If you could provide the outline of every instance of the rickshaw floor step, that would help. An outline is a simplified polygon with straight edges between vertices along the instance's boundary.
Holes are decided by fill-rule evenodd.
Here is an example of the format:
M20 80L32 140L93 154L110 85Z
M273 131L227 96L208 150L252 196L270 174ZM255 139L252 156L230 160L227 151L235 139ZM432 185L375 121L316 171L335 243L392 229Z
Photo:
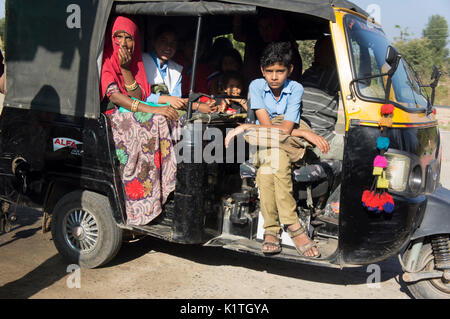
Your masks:
M211 240L204 245L207 246L211 246L220 247L239 252L244 252L263 257L283 260L292 262L296 262L318 264L322 264L325 266L333 268L340 268L339 264L333 264L334 254L337 248L337 240L331 238L327 238L318 242L318 248L321 253L321 257L317 258L312 258L300 256L294 247L290 246L282 245L282 252L278 254L267 256L262 253L261 249L262 245L262 241L257 239L253 240L239 236L224 234Z
M160 224L148 224L150 225L136 226L132 226L133 231L147 235L148 235L162 239L168 241L172 241L172 233L171 229L172 229L170 225Z

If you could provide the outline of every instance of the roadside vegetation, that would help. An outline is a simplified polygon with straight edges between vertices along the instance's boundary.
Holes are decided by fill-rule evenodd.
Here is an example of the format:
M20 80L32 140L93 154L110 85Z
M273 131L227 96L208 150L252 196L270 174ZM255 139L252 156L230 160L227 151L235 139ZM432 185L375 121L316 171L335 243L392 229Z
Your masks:
M433 66L435 64L442 73L439 84L436 91L435 105L443 105L450 106L450 64L449 49L447 48L449 32L447 22L445 18L439 15L434 15L429 18L428 23L424 29L420 38L412 38L408 31L408 28L403 28L397 24L396 27L399 31L400 35L394 39L395 41L393 44L414 68L423 85L427 85L431 82L430 78ZM430 91L427 87L426 91L430 94Z

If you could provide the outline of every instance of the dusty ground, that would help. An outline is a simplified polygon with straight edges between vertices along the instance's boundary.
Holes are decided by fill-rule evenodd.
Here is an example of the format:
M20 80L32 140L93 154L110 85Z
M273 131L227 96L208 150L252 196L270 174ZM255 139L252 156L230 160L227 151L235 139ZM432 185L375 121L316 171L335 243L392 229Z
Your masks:
M378 265L381 271L381 280L378 286L368 285L367 281L372 272L365 267L341 270L315 267L278 261L236 253L222 249L172 244L147 237L139 241L124 244L117 257L106 267L91 270L80 269L80 281L73 281L75 273L68 272L68 265L56 251L49 233L41 234L41 211L18 208L18 223L10 233L0 235L0 298L86 298L90 299L103 298L225 298L242 299L291 298L295 299L322 298L329 299L352 298L376 299L380 298L393 299L410 298L403 283L399 280L400 266L396 258L392 258ZM450 187L450 168L449 164L450 144L444 137L444 167L441 181L446 187ZM74 287L78 282L80 288Z
M380 264L381 272L381 281L379 287L372 287L366 284L369 274L365 267L354 269L327 269L265 259L236 253L222 249L179 245L156 240L148 237L138 242L125 244L114 261L105 267L98 269L80 269L80 288L70 288L75 282L67 270L68 265L57 253L51 240L51 234L41 234L40 227L41 214L37 211L21 209L19 217L20 224L11 232L0 236L0 298L186 298L190 299L203 298L283 298L303 299L308 298L368 298L386 298L393 299L409 297L399 279L400 268L395 258Z

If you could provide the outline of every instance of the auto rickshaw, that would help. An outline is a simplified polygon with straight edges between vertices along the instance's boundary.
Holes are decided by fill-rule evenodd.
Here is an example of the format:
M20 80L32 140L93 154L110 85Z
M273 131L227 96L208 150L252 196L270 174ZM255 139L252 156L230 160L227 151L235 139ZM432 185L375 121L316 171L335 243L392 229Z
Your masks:
M439 132L432 98L425 97L420 83L411 67L390 44L380 26L363 10L346 0L184 1L117 1L109 0L41 1L31 4L24 0L6 0L6 43L7 93L0 119L0 199L9 204L42 207L44 230L51 229L55 246L68 261L90 269L109 263L120 249L124 233L139 233L177 243L220 247L261 256L261 219L257 189L254 183L254 168L246 162L248 153L242 161L183 161L178 164L176 190L165 205L163 213L148 225L128 226L122 185L109 122L100 106L99 81L104 36L109 18L114 15L131 15L140 19L143 31L150 25L170 21L182 30L193 29L196 35L192 83L198 58L196 54L201 36L213 37L232 33L231 16L240 15L250 26L260 10L272 10L282 15L297 41L318 39L324 34L331 34L345 115L345 144L343 161L322 162L323 174L313 177L302 174L301 168L294 171L294 192L298 205L299 217L323 253L319 259L301 257L287 240L282 252L269 258L318 266L340 268L373 264L398 255L404 273L403 279L414 296L420 298L450 298L449 191L439 184L442 151ZM387 189L396 204L391 212L373 212L364 207L361 197L373 182L373 160L379 153L376 142L382 132L391 140L385 155L388 161L386 173ZM245 118L217 114L205 117L192 112L192 103L200 95L191 88L188 111L183 130L185 147L203 149L211 139L194 139L196 130L205 135L211 129L225 131L252 117L250 111ZM331 220L323 217L333 195L340 201L339 219ZM387 104L393 105L389 126L381 131L381 108Z

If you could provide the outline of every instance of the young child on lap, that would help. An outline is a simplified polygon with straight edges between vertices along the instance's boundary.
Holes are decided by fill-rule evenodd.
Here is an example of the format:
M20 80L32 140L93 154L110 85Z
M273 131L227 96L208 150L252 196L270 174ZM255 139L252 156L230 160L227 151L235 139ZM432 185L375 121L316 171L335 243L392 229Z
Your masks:
M227 72L222 75L220 80L221 86L220 94L215 98L217 106L219 104L219 111L225 113L243 113L247 112L247 99L242 97L243 91L243 87L244 83L241 74L237 72Z

